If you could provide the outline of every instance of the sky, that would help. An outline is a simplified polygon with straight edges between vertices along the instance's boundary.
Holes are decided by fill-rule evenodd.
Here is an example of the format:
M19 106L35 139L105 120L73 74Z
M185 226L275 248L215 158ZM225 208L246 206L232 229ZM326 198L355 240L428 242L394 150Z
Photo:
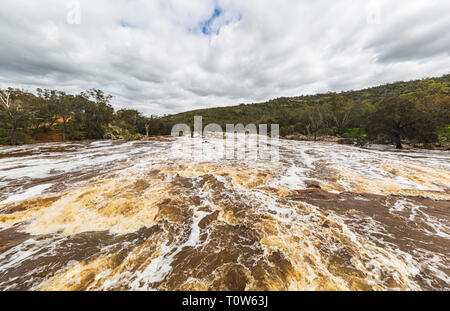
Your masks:
M138 109L146 115L163 115L203 108L261 102L277 97L359 89L391 82L437 76L450 73L450 0L313 0L94 0L67 1L63 0L3 0L0 7L0 88L15 87L31 91L39 87L75 93L92 88L99 88L114 96L112 103L115 108Z

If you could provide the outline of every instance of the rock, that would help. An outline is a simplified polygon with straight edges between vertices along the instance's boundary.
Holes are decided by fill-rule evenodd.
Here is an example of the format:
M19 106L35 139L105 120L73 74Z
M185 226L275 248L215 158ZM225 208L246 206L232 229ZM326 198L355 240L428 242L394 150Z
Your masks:
M306 141L309 140L306 136L296 133L294 134L293 134L285 136L285 139L290 140Z
M306 181L305 183L308 189L321 189L321 187L319 183L315 181Z

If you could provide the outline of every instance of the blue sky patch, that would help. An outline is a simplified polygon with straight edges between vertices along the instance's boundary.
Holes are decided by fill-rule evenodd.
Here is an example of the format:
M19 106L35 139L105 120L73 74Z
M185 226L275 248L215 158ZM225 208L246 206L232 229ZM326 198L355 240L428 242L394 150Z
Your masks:
M212 25L215 19L216 19L221 16L223 10L217 7L216 7L211 17L207 20L200 23L201 27L201 32L205 35L210 35L213 33L218 34L220 30L220 27L214 30L213 28L212 30Z
M124 20L120 20L119 23L120 26L124 28L135 28L136 26L129 23L128 21Z
M198 23L198 26L194 28L189 28L189 32L198 34L202 34L206 36L217 35L219 34L222 26L231 24L232 23L239 22L242 18L242 14L239 14L238 16L227 19L222 18L224 14L224 10L221 8L216 6L212 14L209 18ZM221 18L220 22L215 21L220 18Z

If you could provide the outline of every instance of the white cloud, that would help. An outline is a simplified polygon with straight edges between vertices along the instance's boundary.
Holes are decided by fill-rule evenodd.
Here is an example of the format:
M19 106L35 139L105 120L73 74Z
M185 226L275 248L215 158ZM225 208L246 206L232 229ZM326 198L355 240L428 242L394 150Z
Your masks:
M261 101L280 96L290 96L309 93L355 89L398 80L405 80L448 73L450 42L448 13L450 9L450 2L446 0L353 1L349 0L330 1L202 0L195 1L173 0L169 1L115 0L80 1L81 15L80 25L66 22L69 11L66 1L48 0L35 1L18 0L5 2L0 7L0 87L14 86L31 90L37 87L55 88L75 92L94 87L101 88L115 96L114 103L116 107L136 108L147 114L162 114L209 107Z

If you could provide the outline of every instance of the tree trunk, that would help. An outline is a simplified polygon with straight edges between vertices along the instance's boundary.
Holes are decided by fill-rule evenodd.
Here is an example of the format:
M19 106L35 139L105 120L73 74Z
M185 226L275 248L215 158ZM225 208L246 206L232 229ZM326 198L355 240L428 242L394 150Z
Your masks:
M62 141L65 142L66 140L66 120L67 119L63 118L63 126Z
M16 139L16 128L14 127L11 132L10 137L10 143L11 145L15 145L17 144Z
M51 129L54 124L56 123L57 119L56 117L55 119L53 119L51 123L50 122L49 126L45 126L44 124L44 129Z
M401 142L401 138L399 134L395 136L395 139L396 149L403 149L402 143Z

